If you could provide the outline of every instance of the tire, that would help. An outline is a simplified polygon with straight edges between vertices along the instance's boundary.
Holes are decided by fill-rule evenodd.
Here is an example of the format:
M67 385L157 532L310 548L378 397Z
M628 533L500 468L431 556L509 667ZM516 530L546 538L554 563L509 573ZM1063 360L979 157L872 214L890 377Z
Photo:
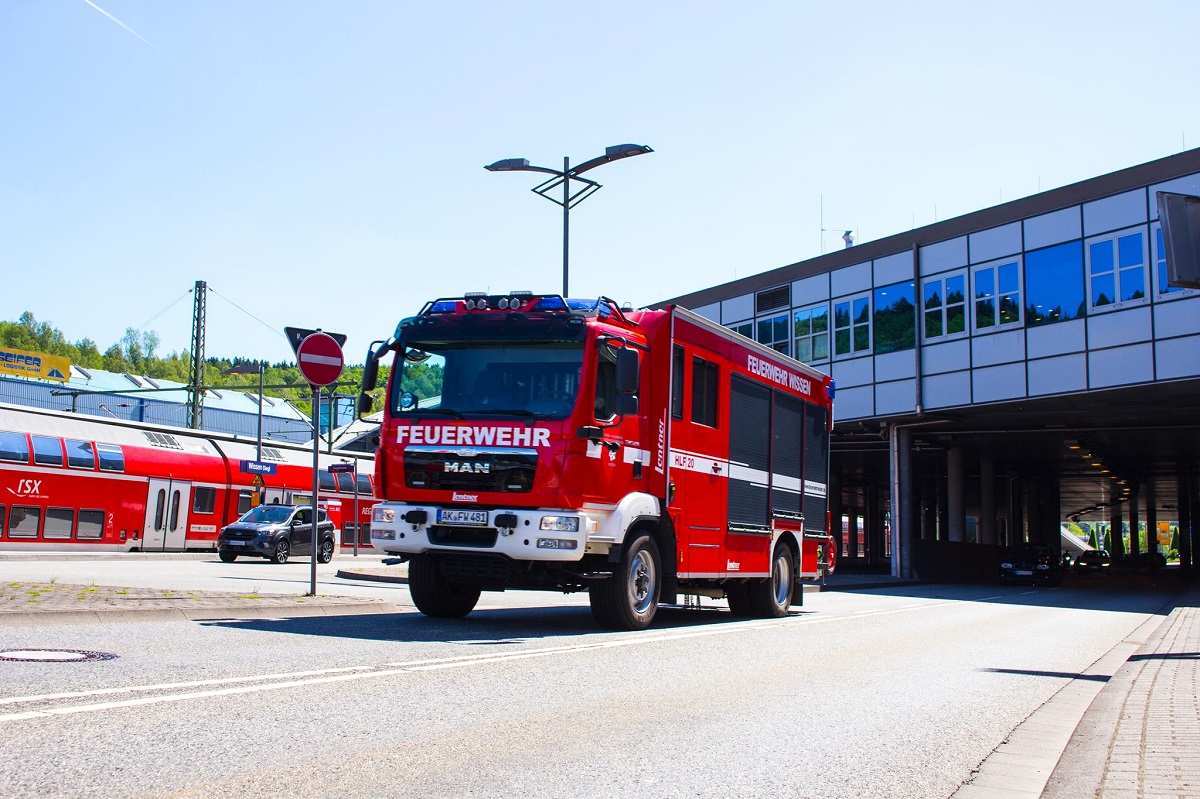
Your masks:
M785 544L778 544L772 557L771 576L765 579L754 580L747 584L751 615L760 618L781 618L787 616L795 586L795 557L790 547Z
M427 555L414 555L410 561L408 577L410 594L417 609L424 615L437 618L461 618L467 616L477 604L481 591L478 585L450 581L441 576L437 558Z
M278 564L282 564L286 563L290 554L290 542L285 538L279 540L274 549L273 553L270 558L271 561Z
M633 631L648 628L656 613L661 590L662 566L658 548L652 536L644 534L636 538L625 551L612 577L592 583L589 590L589 598L593 615L599 624L609 629Z
M729 582L724 585L729 608L732 614L739 617L748 617L753 615L746 584L738 582Z
M327 564L331 562L335 548L333 541L329 539L326 539L321 542L318 551L317 561L323 564Z
M221 561L225 563L231 563L237 560L237 554L231 552L223 551L219 551L218 556Z

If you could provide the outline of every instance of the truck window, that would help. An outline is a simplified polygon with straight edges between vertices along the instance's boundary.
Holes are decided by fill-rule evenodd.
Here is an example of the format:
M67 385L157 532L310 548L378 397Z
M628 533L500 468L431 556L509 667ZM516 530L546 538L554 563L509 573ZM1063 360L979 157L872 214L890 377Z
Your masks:
M676 419L683 419L684 397L684 383L685 355L683 347L674 344L672 359L672 374L671 383L672 387L671 408L672 417Z
M613 347L601 346L597 348L597 367L594 406L594 416L597 421L611 420L615 416L616 398L616 351Z
M717 427L718 377L718 368L716 364L698 357L693 357L692 370L692 422L711 427Z

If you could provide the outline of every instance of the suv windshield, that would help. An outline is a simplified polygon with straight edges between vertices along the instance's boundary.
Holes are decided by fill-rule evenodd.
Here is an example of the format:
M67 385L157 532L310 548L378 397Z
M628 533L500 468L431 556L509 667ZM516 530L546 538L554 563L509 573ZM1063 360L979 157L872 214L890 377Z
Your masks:
M292 506L276 505L261 505L252 509L243 515L239 521L248 523L267 524L280 524L286 522L293 511Z
M583 342L445 342L424 341L406 343L399 380L394 380L391 408L393 414L422 413L441 413L447 415L509 413L547 418L563 417L570 413L579 391L583 358Z

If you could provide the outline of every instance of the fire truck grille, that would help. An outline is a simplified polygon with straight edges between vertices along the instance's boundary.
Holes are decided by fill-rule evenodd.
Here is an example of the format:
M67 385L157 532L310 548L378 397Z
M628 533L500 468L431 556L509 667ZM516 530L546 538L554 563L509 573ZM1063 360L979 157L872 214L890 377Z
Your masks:
M406 486L415 489L480 492L526 493L532 490L537 466L537 454L533 451L483 451L467 456L459 454L452 450L408 448L405 453L404 465Z
M505 584L511 578L511 567L507 558L499 555L468 555L455 554L451 555L440 555L438 560L440 575L446 579L485 583Z
M430 544L448 546L491 547L495 545L497 538L497 530L493 528L474 528L443 525L429 525L427 533Z

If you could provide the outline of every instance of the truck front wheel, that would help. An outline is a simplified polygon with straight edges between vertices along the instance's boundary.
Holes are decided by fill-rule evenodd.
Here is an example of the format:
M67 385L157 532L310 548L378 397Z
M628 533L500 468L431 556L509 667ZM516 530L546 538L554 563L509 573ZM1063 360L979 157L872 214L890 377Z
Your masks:
M480 586L446 580L441 574L436 558L428 555L414 555L410 561L408 574L410 594L417 609L426 616L441 618L462 618L469 614L477 603L481 593Z
M795 560L791 547L781 543L776 548L772 560L771 576L765 579L752 581L746 586L752 615L762 618L781 618L786 616L790 607L795 586Z
M641 535L626 549L619 564L611 577L591 584L589 592L590 605L595 619L606 628L621 630L642 630L650 625L656 613L661 589L662 572L660 555L654 539L648 535Z

